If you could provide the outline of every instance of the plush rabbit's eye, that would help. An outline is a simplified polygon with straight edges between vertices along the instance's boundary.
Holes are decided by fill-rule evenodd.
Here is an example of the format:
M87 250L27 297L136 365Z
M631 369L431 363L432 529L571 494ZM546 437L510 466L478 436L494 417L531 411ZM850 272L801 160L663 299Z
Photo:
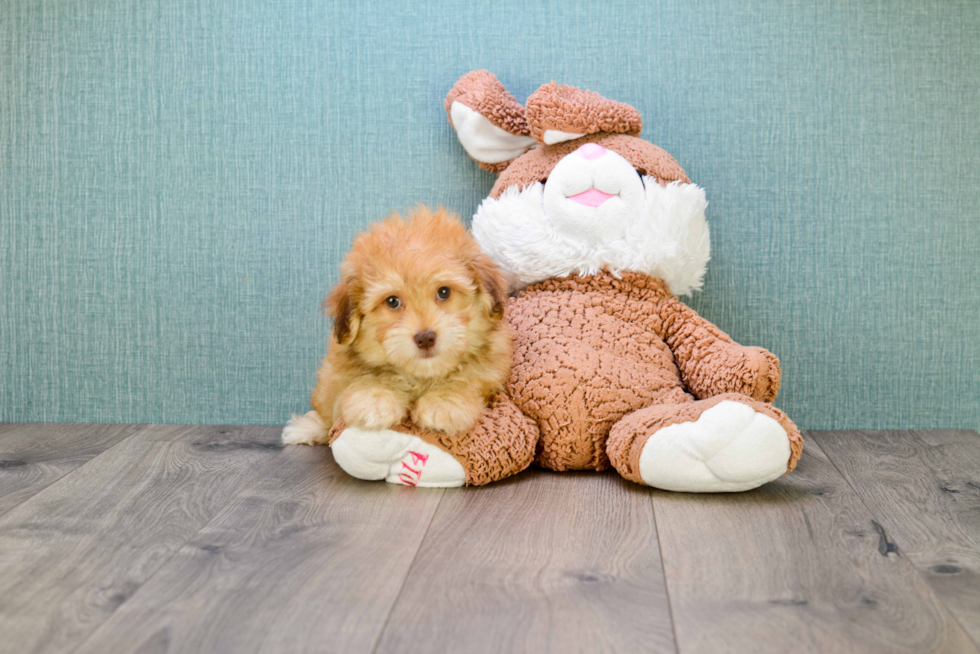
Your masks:
M439 300L445 300L449 298L451 293L451 288L444 286L437 289L437 296Z
M395 310L401 307L401 300L396 296L389 296L385 301L386 304L390 309Z

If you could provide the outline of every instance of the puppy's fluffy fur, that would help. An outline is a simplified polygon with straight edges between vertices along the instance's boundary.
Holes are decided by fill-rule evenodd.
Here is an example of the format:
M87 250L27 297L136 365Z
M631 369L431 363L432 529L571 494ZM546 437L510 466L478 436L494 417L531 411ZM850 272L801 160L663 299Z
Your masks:
M506 284L494 263L482 252L461 222L442 209L434 212L420 205L407 219L396 214L357 237L341 267L342 279L323 303L334 320L330 349L320 368L311 401L317 415L306 418L327 427L340 417L348 425L374 430L393 427L408 418L424 429L454 434L468 431L475 423L491 395L502 388L511 370L511 335L504 320ZM321 442L327 436L321 428L319 438L305 440Z

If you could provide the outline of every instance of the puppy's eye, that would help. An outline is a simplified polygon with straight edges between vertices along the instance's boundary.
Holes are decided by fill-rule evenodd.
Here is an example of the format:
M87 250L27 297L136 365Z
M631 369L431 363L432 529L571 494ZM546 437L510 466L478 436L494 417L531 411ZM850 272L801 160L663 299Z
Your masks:
M441 287L437 290L437 296L439 300L445 300L449 298L451 293L451 288L445 286Z
M396 310L401 307L401 300L396 296L389 296L385 301L386 305L392 310Z

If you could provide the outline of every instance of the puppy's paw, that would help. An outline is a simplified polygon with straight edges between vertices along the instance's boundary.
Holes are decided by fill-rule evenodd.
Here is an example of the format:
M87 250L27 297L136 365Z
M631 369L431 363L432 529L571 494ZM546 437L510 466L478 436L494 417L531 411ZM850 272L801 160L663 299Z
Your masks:
M483 409L483 404L477 399L462 394L430 393L420 397L412 414L412 420L420 427L427 430L446 433L451 435L464 433L470 430L477 422Z
M369 386L371 387L351 388L342 395L339 401L340 414L347 425L368 430L376 430L387 429L401 423L408 414L408 404L401 394L380 386Z

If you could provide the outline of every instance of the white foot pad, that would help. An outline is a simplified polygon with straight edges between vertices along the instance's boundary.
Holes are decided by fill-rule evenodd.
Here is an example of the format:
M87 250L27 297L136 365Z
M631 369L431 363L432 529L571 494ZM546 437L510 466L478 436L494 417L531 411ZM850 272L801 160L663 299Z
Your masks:
M367 480L384 480L391 483L422 487L456 487L465 485L466 475L462 466L453 456L415 436L391 430L372 431L349 427L343 431L331 446L334 458L344 471L356 478Z
M777 478L786 472L791 450L788 435L775 419L757 412L747 405L732 401L723 401L707 410L695 421L675 424L661 429L650 436L641 453L639 461L640 477L650 486L666 490L686 492L735 492L753 489Z

